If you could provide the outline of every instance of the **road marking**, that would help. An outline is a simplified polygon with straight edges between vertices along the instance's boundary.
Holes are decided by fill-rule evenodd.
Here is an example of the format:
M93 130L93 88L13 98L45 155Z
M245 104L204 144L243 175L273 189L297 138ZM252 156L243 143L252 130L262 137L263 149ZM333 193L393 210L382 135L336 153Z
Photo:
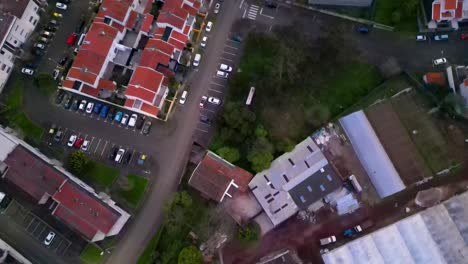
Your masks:
M132 153L132 155L129 162L128 163L128 164L132 164L131 163L135 155L136 150L134 149Z
M215 82L211 82L211 84L225 88L224 87L226 86L224 84L220 84Z
M260 15L270 18L270 19L274 19L274 17L272 16L266 15L262 13L263 11L263 7L260 11Z
M225 60L230 62L234 62L234 60L222 57L219 59Z
M101 140L100 138L94 152L93 151L94 155L96 153L99 146L101 142Z
M255 20L258 13L258 11L260 7L255 5L251 5L248 10L247 18L253 20Z
M227 44L225 44L226 47L236 50L238 50L238 48L236 47L231 46Z
M197 127L196 130L198 130L204 133L208 133L209 131L201 129Z
M108 141L106 141L106 142L100 156L102 157L103 154L105 150L108 143Z
M214 90L216 89L209 88L209 90L215 92L220 93L224 93L222 91Z
M223 53L228 54L232 56L237 56L237 54L235 53L224 51L223 52Z
M244 19L247 12L247 9L245 9L242 17Z
M95 138L93 136L89 144L88 149L90 149Z
M241 8L245 0L242 0L239 6L239 8Z

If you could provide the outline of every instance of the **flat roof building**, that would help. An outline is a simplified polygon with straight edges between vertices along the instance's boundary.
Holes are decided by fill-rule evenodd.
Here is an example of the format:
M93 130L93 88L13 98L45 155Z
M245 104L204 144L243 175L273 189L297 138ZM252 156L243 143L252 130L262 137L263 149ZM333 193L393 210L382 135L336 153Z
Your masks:
M329 163L321 151L310 136L300 143L290 152L286 153L274 160L269 168L257 174L249 184L250 188L275 227L293 215L301 209L306 209L312 204L316 202L340 187L342 183Z

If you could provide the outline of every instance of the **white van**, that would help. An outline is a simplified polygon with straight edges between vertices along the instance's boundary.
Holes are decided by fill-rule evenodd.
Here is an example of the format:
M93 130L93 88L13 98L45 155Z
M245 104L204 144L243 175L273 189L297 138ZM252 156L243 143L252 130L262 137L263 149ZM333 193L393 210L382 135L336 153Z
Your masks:
M335 236L331 236L329 237L320 239L320 245L322 246L330 244L336 242L336 238Z
M196 54L193 61L193 66L199 66L200 60L201 60L201 56L200 54Z
M218 70L216 74L218 76L216 77L224 78L224 79L228 78L229 74L226 72Z
M125 150L121 148L122 149L119 149L116 155L114 160L116 161L114 162L121 163L123 157L125 153Z
M183 91L179 100L179 103L183 105L186 101L187 96L188 92L186 91L187 90Z

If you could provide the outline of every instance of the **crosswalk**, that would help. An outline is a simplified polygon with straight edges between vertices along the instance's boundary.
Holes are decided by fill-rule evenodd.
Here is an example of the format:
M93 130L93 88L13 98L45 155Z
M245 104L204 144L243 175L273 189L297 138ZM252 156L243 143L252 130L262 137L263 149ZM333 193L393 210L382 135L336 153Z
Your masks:
M260 7L256 5L250 5L248 10L247 17L248 19L255 20L256 18Z

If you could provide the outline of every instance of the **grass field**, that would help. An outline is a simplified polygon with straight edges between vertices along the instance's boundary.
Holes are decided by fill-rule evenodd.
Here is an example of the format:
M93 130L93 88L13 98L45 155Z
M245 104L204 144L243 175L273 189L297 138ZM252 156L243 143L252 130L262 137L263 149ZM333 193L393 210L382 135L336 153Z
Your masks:
M403 94L393 99L392 102L394 108L397 112L400 119L406 128L418 150L433 173L439 172L457 163L457 161L450 152L450 148L446 139L434 122L433 118L427 113L428 109L421 98L416 92Z
M102 250L93 243L89 243L80 255L80 259L85 263L90 264L97 264L102 262L103 258L103 256L101 254Z
M114 182L119 175L119 170L102 164L97 163L93 161L90 161L83 176L83 178L92 182L102 187L110 187Z
M126 188L121 187L118 191L119 196L123 198L126 202L134 208L137 208L139 204L145 193L148 184L148 180L146 178L139 176L131 174L130 173L127 177L128 183L128 187Z
M415 15L406 17L402 16L402 17L398 23L394 23L392 19L393 14L396 10L402 12L402 5L406 0L376 0L375 14L373 20L379 23L387 25L394 26L397 31L408 33L414 33L418 31L417 24L417 11L411 13Z
M137 262L137 264L151 264L152 262L152 255L156 249L159 241L161 237L163 229L164 229L164 225L161 225L156 235L154 236L146 247L143 253L139 258Z

